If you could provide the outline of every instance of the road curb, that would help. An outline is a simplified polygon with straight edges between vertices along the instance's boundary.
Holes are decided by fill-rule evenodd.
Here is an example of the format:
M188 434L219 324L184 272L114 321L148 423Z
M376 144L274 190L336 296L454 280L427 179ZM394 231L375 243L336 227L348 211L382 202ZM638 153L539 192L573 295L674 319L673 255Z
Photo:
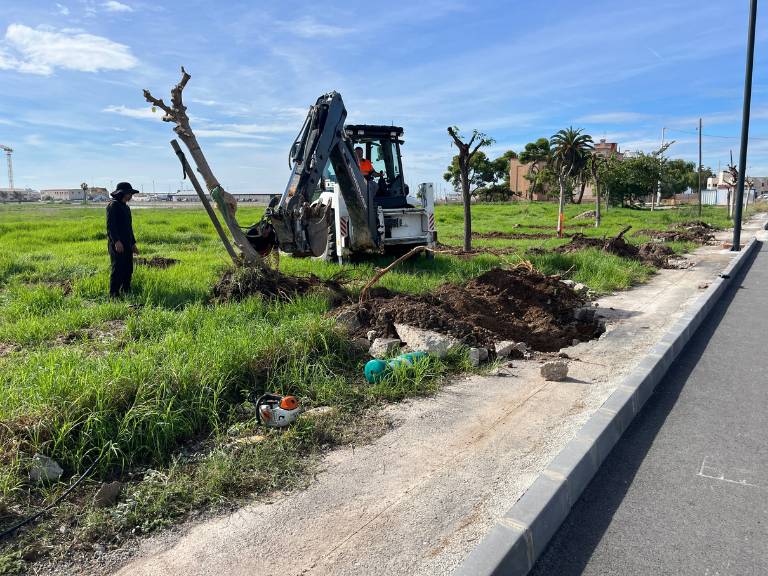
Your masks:
M455 576L525 576L529 572L623 433L651 395L671 365L730 284L728 280L737 274L759 245L757 238L752 238L740 252L654 347L541 473L529 488L492 528L482 541L472 551L454 573Z

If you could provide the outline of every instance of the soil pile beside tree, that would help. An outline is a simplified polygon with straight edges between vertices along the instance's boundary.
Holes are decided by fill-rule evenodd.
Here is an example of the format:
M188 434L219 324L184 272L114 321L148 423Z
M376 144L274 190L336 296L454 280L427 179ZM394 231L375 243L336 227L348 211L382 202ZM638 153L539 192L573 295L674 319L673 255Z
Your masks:
M585 341L598 337L603 331L593 314L577 314L576 310L584 305L584 298L555 276L547 276L527 267L522 266L509 270L495 268L462 285L445 284L431 294L420 296L382 294L364 302L348 306L343 309L355 311L361 328L354 331L362 335L372 330L380 337L396 337L394 323L403 323L452 336L468 346L483 346L491 348L496 341L511 340L525 343L530 349L546 352L556 351L572 344L574 340Z
M647 235L658 241L684 241L705 244L714 240L714 232L720 230L702 221L680 222L668 230L664 231L654 230L641 230L635 233L635 235Z
M281 274L277 271L269 268L243 266L233 270L228 270L216 284L213 289L214 300L218 302L238 301L251 296L258 295L265 297L286 300L296 296L313 292L324 292L328 294L334 307L348 300L348 296L339 277L324 280L314 275L302 276L296 276Z
M169 258L158 256L154 256L150 258L140 257L134 258L134 263L138 265L144 265L150 267L164 269L176 264L180 261L173 258Z

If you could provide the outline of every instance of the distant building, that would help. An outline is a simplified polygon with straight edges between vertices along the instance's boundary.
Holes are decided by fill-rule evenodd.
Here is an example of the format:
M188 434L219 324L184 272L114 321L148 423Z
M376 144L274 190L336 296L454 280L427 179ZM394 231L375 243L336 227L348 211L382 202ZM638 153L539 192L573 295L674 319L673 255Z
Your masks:
M0 188L0 202L23 202L40 201L40 192L29 188Z
M606 158L614 156L618 159L622 159L623 155L620 151L617 143L607 142L606 139L601 139L599 142L594 144L594 155Z
M75 188L71 189L45 189L40 191L42 201L60 201L64 202L77 201L82 201L84 198L84 191L80 188Z
M231 195L239 202L244 202L253 203L261 205L268 205L273 198L279 198L280 194L246 193L232 193ZM199 202L199 198L197 194L184 191L169 195L170 200L174 202Z
M531 183L526 177L529 173L532 167L532 163L521 163L516 157L509 160L509 175L510 189L514 194L527 199Z

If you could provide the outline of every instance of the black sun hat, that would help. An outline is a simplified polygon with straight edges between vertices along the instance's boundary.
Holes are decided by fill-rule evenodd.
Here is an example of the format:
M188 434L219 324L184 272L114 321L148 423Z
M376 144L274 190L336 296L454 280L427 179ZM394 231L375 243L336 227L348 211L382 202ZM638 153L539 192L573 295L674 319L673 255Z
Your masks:
M132 187L130 183L126 182L121 182L117 184L115 191L111 192L110 196L115 199L119 199L122 195L127 194L139 194L139 192Z

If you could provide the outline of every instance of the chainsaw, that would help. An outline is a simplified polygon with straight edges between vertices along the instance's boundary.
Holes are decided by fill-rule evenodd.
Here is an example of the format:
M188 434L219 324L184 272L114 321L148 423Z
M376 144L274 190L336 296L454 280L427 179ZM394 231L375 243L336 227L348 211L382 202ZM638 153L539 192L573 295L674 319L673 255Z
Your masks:
M293 396L285 396L274 394L263 394L256 402L256 410L257 420L259 423L269 427L283 427L287 426L295 421L301 412L297 399Z

